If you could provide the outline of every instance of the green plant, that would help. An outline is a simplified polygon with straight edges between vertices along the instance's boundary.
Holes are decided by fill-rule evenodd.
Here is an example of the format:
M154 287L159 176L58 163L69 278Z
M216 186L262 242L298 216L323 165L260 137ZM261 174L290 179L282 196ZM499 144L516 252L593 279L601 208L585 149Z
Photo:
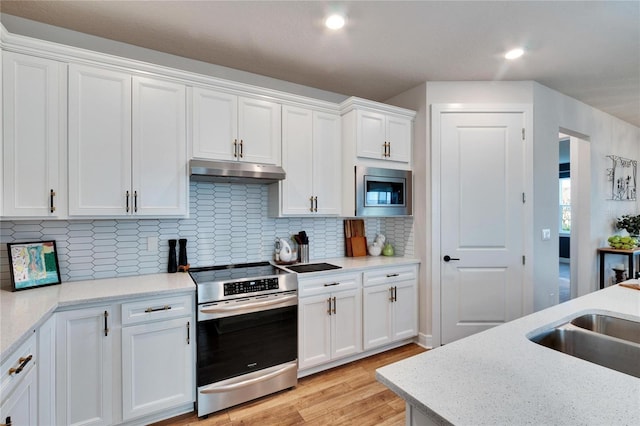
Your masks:
M640 235L640 215L624 215L617 219L616 226L617 229L625 229L631 236L636 236Z

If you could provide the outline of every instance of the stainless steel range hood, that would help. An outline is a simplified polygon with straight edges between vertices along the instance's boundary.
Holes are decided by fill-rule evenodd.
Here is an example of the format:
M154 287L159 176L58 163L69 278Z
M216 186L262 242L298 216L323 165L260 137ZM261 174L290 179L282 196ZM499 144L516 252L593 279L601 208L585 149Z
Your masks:
M286 175L285 171L279 166L264 164L229 161L203 160L190 160L190 174L192 180L215 182L236 183L270 184L285 179Z

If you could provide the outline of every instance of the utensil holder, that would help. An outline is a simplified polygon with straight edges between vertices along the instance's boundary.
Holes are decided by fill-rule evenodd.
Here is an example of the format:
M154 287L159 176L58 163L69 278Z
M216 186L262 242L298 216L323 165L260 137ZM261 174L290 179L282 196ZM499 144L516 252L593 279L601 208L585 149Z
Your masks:
M300 244L298 247L299 258L299 262L302 263L308 263L309 261L309 248L308 244Z

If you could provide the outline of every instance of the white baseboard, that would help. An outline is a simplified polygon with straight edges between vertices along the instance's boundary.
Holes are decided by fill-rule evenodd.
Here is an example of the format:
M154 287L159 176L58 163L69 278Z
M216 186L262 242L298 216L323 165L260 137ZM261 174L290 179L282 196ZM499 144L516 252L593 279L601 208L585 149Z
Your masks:
M418 339L416 343L426 349L432 349L433 347L433 342L432 335L427 335L423 333L419 333L418 335Z

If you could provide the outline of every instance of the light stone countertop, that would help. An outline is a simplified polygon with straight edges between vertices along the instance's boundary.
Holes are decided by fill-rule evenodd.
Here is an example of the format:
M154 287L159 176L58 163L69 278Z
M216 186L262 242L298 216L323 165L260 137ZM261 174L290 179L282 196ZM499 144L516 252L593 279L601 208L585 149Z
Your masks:
M104 279L69 282L51 286L15 292L0 290L0 361L4 360L9 353L15 349L56 310L75 308L97 303L107 303L128 298L151 297L175 293L195 292L196 288L189 274L176 273L174 274L157 274ZM314 259L308 263L326 262L340 266L344 269L303 274L305 276L351 270L364 270L370 268L419 263L419 260L405 257L366 256L353 258Z
M379 369L375 372L377 379L437 423L463 425L640 425L640 379L564 354L529 341L527 337L550 326L559 325L584 312L614 313L618 316L640 321L640 291L622 287L616 285L538 312Z
M32 331L44 323L55 310L67 307L73 307L80 308L84 305L103 303L130 298L149 297L182 293L195 292L195 286L189 274L181 273L173 274L158 274L71 282L15 292L0 290L0 361L4 359L26 339Z

